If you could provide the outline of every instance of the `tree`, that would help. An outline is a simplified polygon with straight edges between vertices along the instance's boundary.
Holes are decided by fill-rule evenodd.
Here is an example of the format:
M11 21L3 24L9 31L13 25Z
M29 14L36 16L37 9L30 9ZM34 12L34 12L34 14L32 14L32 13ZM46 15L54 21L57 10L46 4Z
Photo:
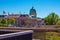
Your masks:
M2 24L6 24L7 22L7 20L6 19L2 19L1 22Z
M15 19L13 18L12 17L9 21L10 24L14 24L15 23Z
M57 21L56 25L60 25L60 21Z
M52 12L52 13L48 15L48 16L44 18L44 22L48 25L55 25L58 20L59 20L59 16L56 14Z
M0 21L0 26L8 26L8 23L6 19L5 18Z

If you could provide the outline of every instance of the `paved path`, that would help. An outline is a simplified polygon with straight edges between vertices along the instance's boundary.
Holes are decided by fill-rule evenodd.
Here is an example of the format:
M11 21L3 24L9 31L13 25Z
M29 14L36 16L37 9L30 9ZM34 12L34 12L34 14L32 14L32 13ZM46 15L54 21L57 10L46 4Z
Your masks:
M39 39L31 39L34 40L41 40Z

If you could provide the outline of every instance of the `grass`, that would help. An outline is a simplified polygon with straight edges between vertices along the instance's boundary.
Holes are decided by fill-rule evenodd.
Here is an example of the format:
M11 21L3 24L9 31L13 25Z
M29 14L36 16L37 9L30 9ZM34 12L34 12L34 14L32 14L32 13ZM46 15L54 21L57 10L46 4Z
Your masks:
M56 35L59 33L55 32L46 32L46 39L51 40L59 40L60 38L60 36Z
M40 32L36 34L35 33L33 34L36 38L41 39L42 38L50 40L60 40L60 36L56 35L59 33L55 32L42 32L44 33L41 32L40 34Z

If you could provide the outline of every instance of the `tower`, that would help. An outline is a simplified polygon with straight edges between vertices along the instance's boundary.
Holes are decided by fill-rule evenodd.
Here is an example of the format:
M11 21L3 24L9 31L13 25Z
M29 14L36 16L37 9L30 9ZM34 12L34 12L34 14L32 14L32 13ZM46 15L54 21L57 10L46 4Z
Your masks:
M33 6L30 10L30 13L29 14L31 18L36 18L37 14L36 15L36 11Z

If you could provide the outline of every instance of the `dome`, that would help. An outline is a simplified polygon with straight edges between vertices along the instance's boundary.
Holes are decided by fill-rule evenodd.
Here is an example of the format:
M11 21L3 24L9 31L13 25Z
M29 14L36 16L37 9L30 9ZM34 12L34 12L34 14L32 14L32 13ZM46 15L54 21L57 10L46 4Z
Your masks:
M36 14L37 16L36 11L33 6L30 10L30 13L29 13L32 18L36 18ZM32 17L32 15L33 15L33 16Z
M36 13L36 11L33 6L30 10L30 12L32 12Z

